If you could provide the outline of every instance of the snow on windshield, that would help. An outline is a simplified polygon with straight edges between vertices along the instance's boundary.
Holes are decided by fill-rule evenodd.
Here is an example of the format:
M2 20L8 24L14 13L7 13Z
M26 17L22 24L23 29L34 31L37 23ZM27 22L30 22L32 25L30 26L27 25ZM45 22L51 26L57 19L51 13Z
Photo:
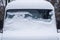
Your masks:
M5 27L4 30L18 30L25 29L29 29L33 28L34 29L38 28L40 24L39 21L43 20L42 15L44 13L40 13L36 11L29 12L27 11L21 11L19 12L7 12L5 21L4 26ZM47 22L47 19L46 20ZM30 26L30 27L29 28L29 26ZM32 28L32 26L33 26L33 27ZM38 26L38 27L37 28L37 26Z

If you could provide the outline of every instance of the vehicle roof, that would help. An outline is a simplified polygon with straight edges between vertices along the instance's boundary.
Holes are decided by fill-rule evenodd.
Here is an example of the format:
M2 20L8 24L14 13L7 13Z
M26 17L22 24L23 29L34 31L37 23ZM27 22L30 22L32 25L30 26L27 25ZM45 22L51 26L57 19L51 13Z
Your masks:
M11 9L54 9L54 8L51 3L44 0L17 0L19 1L16 0L14 1L13 1L7 4L9 5L6 6L6 10Z

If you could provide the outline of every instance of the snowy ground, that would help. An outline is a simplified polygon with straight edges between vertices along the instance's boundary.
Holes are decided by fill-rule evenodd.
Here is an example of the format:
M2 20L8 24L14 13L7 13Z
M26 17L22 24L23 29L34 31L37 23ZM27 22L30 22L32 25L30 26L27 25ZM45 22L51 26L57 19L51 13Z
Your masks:
M2 33L0 33L0 40L2 40Z
M60 33L58 33L58 36L59 40L60 40Z

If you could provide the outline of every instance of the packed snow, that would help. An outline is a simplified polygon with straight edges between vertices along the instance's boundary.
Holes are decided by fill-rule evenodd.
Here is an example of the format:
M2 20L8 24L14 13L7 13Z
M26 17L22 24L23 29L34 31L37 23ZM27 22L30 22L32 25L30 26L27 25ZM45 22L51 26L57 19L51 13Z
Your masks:
M0 32L0 40L2 40L3 36L2 32L1 34Z
M60 40L60 32L56 35L58 35L58 40Z
M52 20L51 23L46 21L46 22L41 18L41 21L40 18L37 19L34 19L32 18L33 15L28 12L7 12L8 14L6 16L5 20L4 19L3 38L2 38L3 40L58 40L58 38L57 38L57 32L56 32L57 30L56 30L56 24L55 24L55 20ZM26 0L22 1L22 0L19 1L13 1L14 2L8 3L8 5L7 5L6 10L8 10L8 9L22 9L23 8L23 9L52 9L53 11L54 7L49 2L46 2L46 1L37 1L37 0L32 1L32 0L27 0L27 1ZM29 17L25 17L25 14L29 14ZM7 16L9 16L7 17ZM42 5L41 4L42 4ZM9 15L10 14L10 15ZM36 18L36 17L35 18Z
M6 10L11 9L54 9L54 7L52 6L53 5L46 1L36 0L31 1L33 0L18 0L20 1L15 1L8 3L7 7L6 5ZM41 6L41 4L42 4L42 5Z
M46 24L46 22L44 23L39 20L38 22L38 19L36 20L31 17L33 15L28 12L8 12L6 13L11 15L7 15L4 22L4 27L3 40L31 40L29 39L34 40L57 40L57 36L55 26L54 28L55 25L47 23L49 24ZM26 17L25 19L25 14L29 14L29 17ZM53 25L51 26L48 25ZM11 16L12 15L14 16ZM30 15L31 15L31 16L30 17ZM9 17L10 16L12 17Z
M35 29L40 27L40 25L39 27L40 23L44 22L44 19L40 18L37 19L37 16L35 20L34 18L36 17L32 18L33 15L31 13L27 12L8 12L7 14L7 18L6 16L4 27L6 28L3 29L8 30L15 30L13 29L17 30L15 29L22 30L20 29L24 30L22 29L27 30L28 30L31 29L29 30ZM48 20L47 18L45 23L46 23L50 22ZM24 16L27 15L26 17ZM28 24L28 25L27 26L27 24ZM21 28L21 26L22 26L22 27ZM33 27L32 28L32 26L33 26ZM38 26L38 27L37 28L37 26ZM48 21L48 22L47 22L47 21Z

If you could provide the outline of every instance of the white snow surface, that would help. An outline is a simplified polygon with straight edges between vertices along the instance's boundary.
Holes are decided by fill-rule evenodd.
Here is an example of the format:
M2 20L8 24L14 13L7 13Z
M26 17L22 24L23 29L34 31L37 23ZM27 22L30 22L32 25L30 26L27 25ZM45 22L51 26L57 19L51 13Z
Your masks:
M51 27L48 25L51 25L52 21L51 19L51 24L50 22L46 22L42 21L45 19L42 20L38 19L34 19L31 17L24 18L25 16L25 14L33 15L28 12L14 12L8 13L10 12L6 13L10 15L16 15L12 18L9 18L7 17L4 22L4 30L31 30L40 29L40 26L42 28L46 28ZM44 26L48 26L49 27L44 27ZM48 20L49 19L45 20L48 21ZM53 23L52 26L54 26ZM27 24L28 24L28 25L27 26Z
M47 2L48 1L36 0L31 1L33 0L19 0L17 1L13 1L7 4L9 5L6 6L6 10L11 9L54 9L54 8L51 3Z
M22 0L25 1L35 1L33 0ZM47 1L45 0L35 0L38 1ZM15 0L18 1L23 1L21 0Z
M33 18L29 18L25 19L24 16L24 14L29 14L27 12L25 13L21 14L23 13L21 12L20 14L18 13L8 13L12 15L15 14L15 15L12 19L8 18L5 19L4 26L3 36L3 40L57 40L57 35L55 27L55 25L50 23L49 25L47 22L47 24L37 20L31 19ZM19 15L21 15L22 14L23 15L21 16L17 16ZM52 23L54 23L53 21ZM30 15L31 15L31 14L30 13Z
M58 40L60 40L60 31L58 34Z
M50 33L39 31L41 32L35 31L5 31L3 35L4 35L3 38L3 40L57 40L57 38L56 34L52 33Z
M0 33L0 40L2 40L3 36L3 33Z

